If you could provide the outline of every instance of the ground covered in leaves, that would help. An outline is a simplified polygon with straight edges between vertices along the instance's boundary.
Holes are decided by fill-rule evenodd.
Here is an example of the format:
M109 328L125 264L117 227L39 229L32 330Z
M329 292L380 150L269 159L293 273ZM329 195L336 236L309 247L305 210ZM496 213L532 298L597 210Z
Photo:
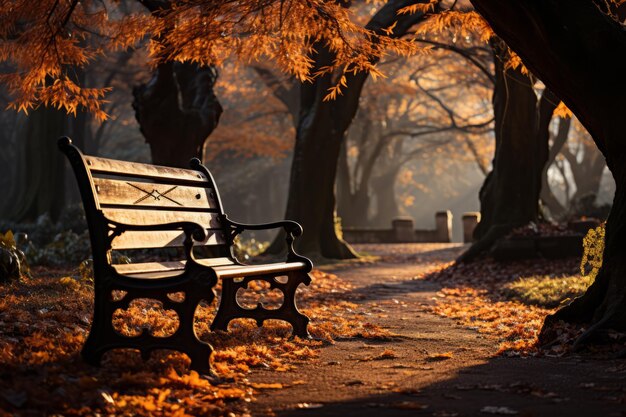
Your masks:
M247 414L247 406L259 390L276 388L270 384L251 383L245 378L251 369L262 368L278 372L289 372L301 362L316 358L322 345L338 337L376 338L386 333L354 310L355 305L337 298L348 286L334 275L316 271L312 273L313 283L298 296L304 312L313 319L309 329L316 341L289 338L290 326L281 322L267 322L260 330L252 321L238 320L231 323L229 332L209 332L216 305L201 305L196 314L196 331L202 340L210 342L216 350L213 356L213 366L222 382L215 386L205 377L189 370L187 356L176 352L156 352L146 364L137 352L130 350L117 350L106 354L101 369L90 367L80 360L79 353L89 329L93 295L93 286L80 278L81 273L60 269L34 268L31 278L26 278L21 282L0 286L0 415L41 415L45 414L84 415L104 414L111 415L210 415ZM166 336L176 331L177 319L174 311L164 311L160 303L149 300L135 300L127 311L118 310L114 316L114 327L120 332L129 336L138 335L146 326L155 336ZM281 293L267 291L260 282L253 281L249 292L241 294L240 302L253 307L259 300L270 306L280 304Z
M499 343L498 353L510 355L562 354L566 351L569 343L582 330L563 325L561 343L552 344L549 352L539 350L537 338L546 316L554 311L558 305L584 293L590 282L579 276L579 263L578 259L554 260L537 259L504 263L496 262L491 259L484 259L473 263L448 266L426 278L442 284L443 288L437 294L437 302L431 309L434 313L457 320L461 324L497 339Z
M36 268L24 282L0 286L0 416L9 415L276 415L411 415L417 412L435 416L481 415L496 414L553 415L573 398L586 398L594 408L593 398L603 399L602 407L620 416L626 415L625 363L609 360L591 366L587 358L567 354L569 342L581 329L562 328L560 340L542 351L535 342L544 317L563 300L578 295L588 284L578 274L578 260L520 262L507 265L488 260L467 265L451 264L462 248L454 245L420 245L364 245L358 249L370 254L361 261L324 266L312 273L312 285L299 291L299 305L311 319L310 331L316 340L289 339L290 325L271 321L259 329L252 321L240 320L233 322L228 333L208 331L216 305L201 305L196 316L198 335L217 349L212 360L220 379L219 383L189 370L187 356L174 352L157 352L145 363L135 351L119 350L107 354L100 369L82 363L79 353L90 326L93 288L75 270ZM150 300L140 300L114 316L117 330L132 335L147 327L156 335L166 335L176 329L177 317ZM258 301L277 306L281 296L258 285L241 295L240 302L254 307ZM568 383L559 382L557 386L539 383L547 369L566 374ZM542 401L547 411L530 414ZM624 343L617 334L614 344Z

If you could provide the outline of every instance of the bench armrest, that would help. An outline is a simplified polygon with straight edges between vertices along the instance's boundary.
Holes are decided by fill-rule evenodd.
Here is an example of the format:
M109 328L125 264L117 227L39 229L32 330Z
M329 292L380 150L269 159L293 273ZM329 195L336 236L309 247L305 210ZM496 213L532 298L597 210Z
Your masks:
M222 215L221 218L224 226L230 229L231 234L230 235L231 241L238 235L245 230L263 230L279 228L283 228L286 233L287 251L288 249L287 261L299 261L307 264L309 270L312 269L312 262L307 258L295 252L293 245L296 238L302 235L303 229L301 225L295 221L287 220L262 224L249 224L239 223L228 219L227 215Z
M289 220L285 220L276 222L260 224L245 224L236 222L231 220L224 214L223 219L227 226L232 228L238 234L245 230L263 230L279 228L283 228L286 232L292 234L295 238L301 235L303 231L302 226L298 223L294 221Z

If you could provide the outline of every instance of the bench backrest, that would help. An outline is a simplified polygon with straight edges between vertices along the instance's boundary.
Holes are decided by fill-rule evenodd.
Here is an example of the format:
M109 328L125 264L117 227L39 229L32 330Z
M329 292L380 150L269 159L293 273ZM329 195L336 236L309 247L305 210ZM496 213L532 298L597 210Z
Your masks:
M127 224L148 225L187 221L198 223L207 229L207 240L194 245L216 246L215 256L229 256L229 245L225 233L219 222L219 217L223 212L219 194L210 172L197 160L192 160L193 170L122 161L84 155L72 144L70 138L61 138L58 145L67 156L74 170L81 194L89 226L94 260L110 263L110 250L182 247L185 236L181 230L146 231L127 231L114 239L109 249L106 237L111 231L108 220ZM98 260L101 252L104 258Z

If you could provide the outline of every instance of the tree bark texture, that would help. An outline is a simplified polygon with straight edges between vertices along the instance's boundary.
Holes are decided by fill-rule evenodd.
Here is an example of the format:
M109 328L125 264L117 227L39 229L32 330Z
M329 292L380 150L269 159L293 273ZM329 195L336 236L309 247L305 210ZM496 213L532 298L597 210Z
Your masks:
M626 94L626 60L622 59L626 52L626 33L622 26L601 12L594 2L587 0L471 0L476 8L489 22L495 31L523 60L526 66L563 100L586 128L603 154L616 182L616 193L606 227L603 265L595 281L585 294L547 318L541 336L542 341L547 342L551 338L550 325L557 320L586 323L590 326L577 343L584 343L601 328L626 329L626 259L624 252L626 240L626 143L624 136L623 98Z
M328 74L317 78L311 83L302 84L300 90L300 113L298 123L291 172L287 206L285 218L297 221L303 226L304 232L296 248L303 254L327 258L342 259L352 258L356 256L351 247L338 236L335 224L335 183L339 154L347 130L357 111L361 92L368 73L346 74L348 87L335 100L323 101L330 87L335 85L336 81L332 75ZM366 27L378 33L398 21L391 36L402 36L414 25L425 17L420 13L398 16L397 10L415 2L408 0L392 0L386 4L375 14ZM333 56L324 45L318 44L315 48L315 70L332 64ZM268 249L271 254L281 251L285 243L280 234Z
M53 221L56 221L65 205L65 193L64 156L57 150L56 140L61 136L67 134L67 116L64 111L42 106L31 112L24 124L18 138L17 159L17 170L15 179L3 205L2 216L5 220L17 222L34 221L41 215L48 213Z
M383 174L372 179L372 188L376 206L376 213L372 221L372 225L376 227L386 228L390 228L390 220L399 216L400 210L396 196L395 190L395 186L401 166L399 165L388 170Z
M292 164L286 214L286 218L298 221L304 228L305 232L299 240L298 250L306 254L315 254L323 257L343 259L355 256L349 246L338 237L335 228L335 202L334 185L340 149L345 130L337 124L342 117L333 117L333 108L336 102L322 102L323 97L332 83L330 76L325 76L312 83L301 86L301 116L297 127L296 140ZM321 50L320 55L326 55L326 59L318 58L318 62L330 63L330 53Z
M534 82L519 69L505 68L505 63L508 58L505 46L499 39L493 42L496 76L493 99L496 147L491 171L487 176L479 192L481 208L481 220L474 232L475 243L458 259L462 261L470 260L491 247L496 240L506 235L515 228L538 220L542 172L548 157L549 124L558 101L549 90L544 91L539 102L533 87Z
M579 159L579 155L575 155L570 149L563 149L562 154L569 163L576 187L576 191L571 198L572 203L576 203L583 199L591 197L594 202L598 194L600 188L600 184L606 163L603 156L593 144L583 144L584 148L582 159Z
M217 71L212 67L200 67L193 63L170 63L160 64L152 78L148 83L135 88L133 92L134 98L133 106L140 129L151 149L152 162L155 164L188 168L190 158L196 157L201 158L205 140L217 126L222 108L213 90L217 77Z
M559 120L559 127L549 152L548 160L545 165L542 174L542 186L540 195L541 201L549 211L551 217L558 219L562 218L566 212L566 208L557 198L552 191L548 179L548 170L567 141L571 125L571 118L562 119Z
M361 178L361 182L351 176L346 146L346 142L344 141L339 158L336 184L337 194L337 211L343 227L363 227L369 224L369 219L368 217L371 199L369 189L369 177L364 172ZM355 177L358 174L354 173Z

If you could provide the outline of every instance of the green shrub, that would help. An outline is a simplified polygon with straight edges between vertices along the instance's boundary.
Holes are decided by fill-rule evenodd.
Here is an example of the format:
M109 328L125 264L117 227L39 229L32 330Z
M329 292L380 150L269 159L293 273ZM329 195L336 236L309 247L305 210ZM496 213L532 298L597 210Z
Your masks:
M234 241L233 249L233 253L238 260L244 262L263 253L267 248L269 246L269 242L263 242L257 241L254 237L247 239L243 239L239 236L237 236Z
M51 242L41 246L36 246L31 240L28 244L24 251L29 262L34 265L55 265L78 264L84 260L91 257L91 251L88 231L77 234L71 230L67 230L54 235Z

